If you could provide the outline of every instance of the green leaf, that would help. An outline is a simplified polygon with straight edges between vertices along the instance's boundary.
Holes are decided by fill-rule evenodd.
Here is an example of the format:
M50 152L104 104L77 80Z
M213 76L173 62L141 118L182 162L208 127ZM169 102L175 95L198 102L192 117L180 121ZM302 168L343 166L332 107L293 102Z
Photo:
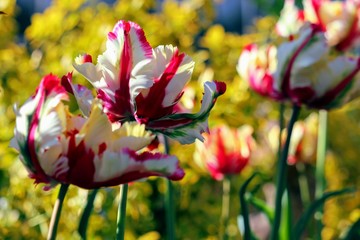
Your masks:
M259 173L255 172L246 180L240 189L239 193L241 210L243 218L244 224L244 234L243 239L246 240L250 240L254 239L251 232L249 216L249 212L246 200L246 192L247 188L250 183Z
M267 205L265 201L252 195L253 194L246 194L246 198L249 203L250 203L256 208L260 211L265 214L268 219L271 225L272 221L273 223L274 215L274 210L270 207Z
M341 190L324 193L322 197L318 199L315 200L307 209L301 217L296 224L294 228L294 234L293 236L295 240L301 238L301 235L305 229L307 224L309 220L318 208L322 206L327 199L340 195L348 193L352 193L356 190L352 188L349 188Z
M291 204L289 198L290 198L289 193L286 189L285 191L282 200L282 204L283 208L281 220L280 229L280 236L282 240L292 239L291 237L292 217L292 213Z
M353 240L360 239L360 217L351 227L347 233L344 239L345 240Z

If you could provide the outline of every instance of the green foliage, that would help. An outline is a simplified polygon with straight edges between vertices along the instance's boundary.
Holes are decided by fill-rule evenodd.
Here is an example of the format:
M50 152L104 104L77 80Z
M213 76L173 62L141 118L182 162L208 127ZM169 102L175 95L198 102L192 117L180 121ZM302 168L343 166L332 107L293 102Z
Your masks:
M120 18L136 22L143 28L151 45L170 44L176 45L194 59L196 66L190 85L196 90L196 100L201 99L202 92L201 81L216 79L227 82L227 92L218 101L210 117L210 126L225 123L233 127L248 123L255 128L259 151L266 151L267 147L263 143L262 138L269 122L277 119L277 104L264 99L249 91L247 83L238 76L235 67L242 48L252 42L262 42L272 36L276 18L270 16L257 20L255 25L248 29L249 33L242 36L226 32L222 26L213 24L215 13L211 0L181 1L165 1L161 4L154 0L128 0L118 1L112 6L92 0L54 0L52 5L42 13L34 14L30 26L26 29L25 36L26 44L19 43L15 18L16 12L15 0L7 0L3 9L6 14L0 15L0 187L0 236L4 239L34 239L45 238L53 205L56 198L57 190L43 191L40 186L34 186L24 167L17 158L17 154L8 147L13 133L15 115L13 111L13 103L22 104L34 91L42 76L51 72L60 76L73 70L72 64L76 56L85 52L95 56L104 51L107 33ZM221 205L221 183L214 181L192 161L194 146L182 146L173 142L171 153L177 155L186 171L186 177L174 186L177 211L176 232L178 239L217 239ZM327 167L328 185L329 190L339 189L345 186L360 185L360 168L358 163L360 131L358 125L360 115L358 102L348 107L330 114L329 144L333 154ZM129 186L126 228L126 239L163 239L165 234L164 194L166 181L154 178L145 182L137 182ZM100 190L95 199L94 210L89 222L88 239L113 239L115 235L118 194L118 188L107 188ZM359 208L360 197L358 193L353 199L343 198L325 204L325 239L332 239L341 234L341 230L348 227L360 217ZM267 153L254 154L253 164L240 175L233 178L231 199L230 222L227 230L234 239L240 239L236 219L240 209L237 193L242 183L256 170L264 172L271 177L274 173L274 163L275 155ZM87 198L87 191L70 186L63 210L58 231L58 239L80 239L77 231L78 222ZM75 81L87 85L85 80L74 72Z

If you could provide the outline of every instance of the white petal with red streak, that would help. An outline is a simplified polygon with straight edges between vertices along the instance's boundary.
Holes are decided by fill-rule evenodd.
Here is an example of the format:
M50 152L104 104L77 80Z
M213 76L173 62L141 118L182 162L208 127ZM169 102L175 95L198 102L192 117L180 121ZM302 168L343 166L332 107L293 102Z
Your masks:
M295 60L291 68L290 81L290 89L312 86L312 81L307 77L316 73L316 67L322 67L326 62L326 58L329 52L329 48L327 45L325 37L322 33L318 33L314 36L310 37L313 29L307 25L302 31L298 39L290 42L284 43L280 45L277 52L278 68L274 75L275 80L274 83L274 87L278 92L282 92L282 84L287 70L290 66L290 62L297 50L302 47L302 44L310 38L311 39L295 58Z
M16 104L14 107L14 111L16 115L16 125L14 131L14 138L10 141L10 146L13 147L19 151L20 151L19 147L25 145L26 143L29 130L29 117L35 112L36 106L38 102L35 97L35 99L30 99L25 102L23 106L19 109L18 108Z
M356 59L352 59L344 56L341 56L332 61L328 63L326 67L322 69L318 69L318 75L313 79L314 83L314 88L316 92L318 97L321 97L340 83L347 76L356 68L358 64Z
M208 117L213 106L216 100L219 95L223 94L223 92L219 93L218 84L223 84L225 83L207 82L204 85L204 94L200 111L195 114L177 114L171 115L165 118L160 119L159 121L164 121L168 122L173 123L172 125L168 124L164 127L161 126L161 122L159 122L157 126L149 124L148 128L153 131L157 131L162 133L178 141L182 144L188 144L193 143L197 138L203 142L204 138L201 134L204 132L208 132ZM188 122L185 124L181 123L185 120ZM156 121L153 122L156 124Z
M185 55L177 69L175 74L169 83L166 87L165 91L166 91L164 99L161 106L165 107L173 105L174 101L182 91L187 83L190 79L193 71L194 65L194 61L189 56ZM173 58L174 53L178 52L178 48L171 45L164 46L159 46L154 49L154 61L156 61L155 74L156 79L161 76L166 68L171 62L172 56Z
M147 159L139 161L133 158L127 149L123 149L117 152L105 151L101 159L95 158L94 162L95 166L94 182L104 182L121 176L127 173L132 172L136 173L137 172L143 173L148 172L153 174L156 173L161 176L170 176L176 173L178 169L178 162L177 158L173 156L163 155L159 158L159 156L155 155L150 155Z

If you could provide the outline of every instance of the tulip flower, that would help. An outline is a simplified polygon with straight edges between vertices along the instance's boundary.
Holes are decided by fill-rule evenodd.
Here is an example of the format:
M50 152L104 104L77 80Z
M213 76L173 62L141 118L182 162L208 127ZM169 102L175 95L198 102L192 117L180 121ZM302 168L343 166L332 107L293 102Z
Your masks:
M324 33L318 25L307 25L302 28L297 39L280 45L277 52L277 69L274 75L274 87L276 91L280 92L294 103L299 106L303 104L311 108L328 109L341 106L359 95L359 91L360 77L358 73L360 69L360 59L347 56L341 56L335 57L330 54L330 48L327 43Z
M237 129L232 129L224 125L211 129L210 134L206 135L204 143L197 141L196 144L196 150L195 159L199 164L207 167L212 177L216 180L222 180L227 175L239 174L247 165L251 155L251 151L255 143L252 134L253 131L251 127L246 125Z
M318 123L317 114L312 113L308 118L303 121L299 121L295 123L290 142L289 152L288 159L288 164L293 165L300 162L308 164L313 164L316 160L316 152L318 127Z
M304 14L303 10L299 10L296 6L294 2L294 0L286 0L284 4L284 6L281 12L280 17L277 23L276 24L276 30L277 34L283 37L288 37L290 40L297 34L304 23Z
M280 99L282 98L280 94L274 91L273 84L273 75L276 69L276 47L272 45L266 45L258 47L258 46L254 44L250 44L244 48L241 54L238 62L237 69L239 74L244 80L248 81L250 88L259 94L265 96L275 99Z
M304 0L303 3L304 9L300 10L296 7L293 0L287 0L285 3L278 22L276 26L277 33L281 36L291 38L298 33L301 26L308 22L318 25L326 33L325 35L329 45L341 51L349 50L358 47L360 43L360 1L356 0L335 1L323 0Z
M74 65L75 69L85 77L96 88L98 97L103 101L104 110L112 122L136 121L145 125L147 130L164 134L185 144L194 142L196 138L203 140L202 133L208 130L207 118L218 97L224 93L226 88L225 84L220 82L206 82L204 95L200 111L195 114L175 112L179 109L177 105L183 93L184 88L192 74L194 63L186 54L180 53L178 49L170 45L157 47L153 50L148 42L142 29L134 22L119 21L108 35L105 52L98 57L97 65L92 64L92 58L88 55L82 55L77 58Z
M335 46L338 50L343 51L359 46L360 42L360 1L356 0L335 1L323 0L304 0L304 12L305 18L312 23L319 24L326 32L326 36L330 45Z
M153 140L154 136L145 130L144 126L136 123L112 124L104 113L101 101L97 99L93 100L88 118L71 114L65 104L69 97L59 78L53 75L47 75L42 80L34 96L29 99L20 109L16 110L16 122L15 135L10 145L19 151L21 160L27 169L31 178L35 179L35 183L45 183L48 189L59 183L73 184L87 189L118 185L150 176L164 176L174 180L179 180L184 176L184 172L179 167L176 157L155 153L145 152L141 153L137 152L145 147ZM82 88L77 88L81 94Z
M294 125L291 137L290 142L288 157L288 165L294 165L300 162L308 164L313 164L316 160L317 143L318 131L318 114L312 113L303 121L297 121ZM268 137L269 143L273 151L275 152L278 150L279 126L273 126L268 132ZM282 145L284 145L286 137L287 131L286 129L283 129L281 138L282 140Z

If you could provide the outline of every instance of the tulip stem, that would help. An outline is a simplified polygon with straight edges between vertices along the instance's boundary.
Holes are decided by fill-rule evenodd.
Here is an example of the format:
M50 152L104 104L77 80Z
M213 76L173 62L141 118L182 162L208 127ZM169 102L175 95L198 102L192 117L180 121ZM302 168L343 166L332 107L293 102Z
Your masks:
M167 185L167 190L165 194L165 200L166 220L166 229L167 239L170 240L175 240L175 217L174 196L174 188L172 183L171 180L167 179L166 181ZM170 152L170 146L167 137L164 135L162 135L165 149L165 154L169 154Z
M222 229L220 238L223 240L227 240L228 238L227 231L226 231L228 223L229 217L230 197L231 181L229 176L225 176L223 180L223 186L222 205L221 225Z
M61 184L57 199L54 206L51 218L47 240L55 240L56 238L57 230L60 217L62 208L63 202L69 186L69 184Z
M128 185L127 183L120 185L120 199L118 209L117 222L116 239L119 240L124 240L125 232L125 227L126 213L127 195L128 189Z
M174 240L175 238L175 213L173 203L174 199L173 192L173 186L171 181L167 179L166 181L167 183L167 189L165 197L166 213L166 225L167 239L170 240Z
M324 176L325 166L326 153L327 137L327 130L328 112L325 110L319 110L319 125L318 132L317 155L316 166L315 177L316 181L315 194L315 200L322 196L326 186L325 175ZM322 221L323 211L323 207L322 205L315 214L316 225L317 229L317 239L321 239L321 233L323 226Z
M282 137L281 139L283 129L284 127L284 113L285 107L284 103L280 103L279 108L279 133L278 146L278 150L277 154L278 158L278 162L280 161L282 145Z
M281 157L278 165L276 181L276 187L275 210L274 222L273 223L271 237L272 240L279 240L279 229L281 220L282 202L284 191L286 187L286 182L288 166L287 163L288 154L290 142L293 127L299 115L300 111L300 107L295 105L293 108L292 116L288 125L287 134L285 145L283 150L281 153Z
M95 189L89 193L87 197L87 202L80 220L78 230L79 234L83 240L86 240L87 237L86 236L87 229L90 216L93 209L94 201L99 189Z

